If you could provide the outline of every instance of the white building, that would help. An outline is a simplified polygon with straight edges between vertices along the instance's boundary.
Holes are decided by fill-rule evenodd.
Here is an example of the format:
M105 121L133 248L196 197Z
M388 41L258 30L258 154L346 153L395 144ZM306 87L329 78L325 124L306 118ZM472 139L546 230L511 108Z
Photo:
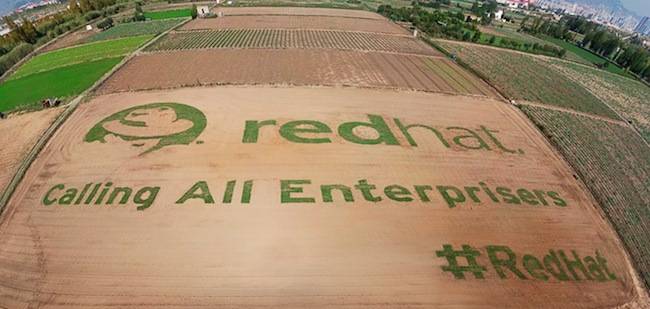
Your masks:
M209 14L210 12L210 10L208 6L198 6L197 9L197 14L200 16L205 16Z
M494 19L497 20L501 20L503 17L504 12L503 10L499 10L495 12L494 13Z

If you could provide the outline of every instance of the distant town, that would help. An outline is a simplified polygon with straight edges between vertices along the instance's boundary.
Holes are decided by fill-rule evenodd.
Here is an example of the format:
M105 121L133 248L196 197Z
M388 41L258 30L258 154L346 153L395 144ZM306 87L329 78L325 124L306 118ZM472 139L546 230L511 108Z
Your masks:
M650 35L650 18L646 16L636 16L631 12L623 8L615 9L606 6L598 5L588 5L575 3L567 0L496 0L497 3L508 6L513 9L521 9L523 10L535 8L540 9L559 16L566 15L577 15L585 17L591 21L611 27L617 30L644 35ZM8 14L16 16L48 6L60 5L66 2L65 0L43 0L37 1L29 2L17 8ZM29 19L34 21L55 13L51 11L46 11L36 14L29 14ZM0 35L5 35L11 31L4 22L0 26ZM489 2L487 1L475 1L478 2ZM16 22L20 22L18 17ZM431 0L432 3L437 1Z
M19 25L22 23L21 19L26 18L31 21L36 21L57 13L68 8L64 5L64 0L43 0L41 1L29 2L23 5L22 5L6 15L15 18L14 22ZM4 36L11 32L11 30L3 20L0 25L0 36Z

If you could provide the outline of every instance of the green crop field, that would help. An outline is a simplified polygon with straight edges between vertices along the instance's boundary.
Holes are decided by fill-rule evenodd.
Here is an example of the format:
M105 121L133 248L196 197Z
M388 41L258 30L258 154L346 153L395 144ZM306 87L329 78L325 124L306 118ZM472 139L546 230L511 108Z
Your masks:
M637 134L627 127L582 116L530 106L521 106L522 110L534 121L574 168L594 196L625 244L646 286L650 288L650 224L650 153L650 149Z
M524 43L544 45L551 45L557 48L562 48L567 50L564 59L591 65L592 63L584 59L570 50L568 50L565 46L559 45L553 42L536 37L523 32L519 32L511 26L507 25L502 27L486 26L479 28L483 33L481 40L487 42L494 35L498 43L500 37L504 37Z
M638 128L645 139L650 143L650 87L641 83L641 82L597 69L584 66L563 61L551 60L552 65L557 69L586 88L590 89L593 94L610 106L627 120L630 121Z
M0 85L0 110L5 111L21 108L37 107L40 101L45 98L68 98L79 94L94 84L100 78L122 60L121 56L116 58L110 58L68 66L30 75L22 78L10 80Z
M177 18L187 17L191 17L191 8L183 8L185 9L168 10L162 11L158 11L144 12L145 18L151 20L157 20Z
M18 79L33 74L75 64L85 62L106 58L111 58L125 55L130 53L152 38L151 34L144 36L140 36L87 44L65 49L57 50L39 55L30 60L19 68L11 77L11 79Z
M121 38L127 37L147 35L156 35L162 33L171 28L179 24L183 19L165 19L161 20L157 20L141 22L136 22L119 24L105 31L96 34L88 38L87 41L91 42Z
M618 119L617 115L599 99L586 89L548 64L543 58L496 48L484 47L473 44L467 44L444 41L435 42L448 52L454 54L463 62L509 97L518 100L523 100L548 104L583 112Z

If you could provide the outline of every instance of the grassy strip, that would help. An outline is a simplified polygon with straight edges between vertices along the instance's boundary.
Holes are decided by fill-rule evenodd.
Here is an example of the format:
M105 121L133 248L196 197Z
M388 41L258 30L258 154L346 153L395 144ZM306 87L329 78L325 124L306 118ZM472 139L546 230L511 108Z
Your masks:
M186 8L184 9L168 10L162 11L158 11L144 12L145 18L149 20L159 20L176 18L191 17L191 8Z
M166 31L177 25L182 20L178 19L164 19L162 20L157 20L142 22L136 22L119 24L105 31L96 34L86 39L87 42L92 42L122 38L127 37L147 35L157 35Z
M551 37L547 36L541 36L546 40L554 44L558 45L567 50L577 55L590 63L601 65L610 61L587 50L566 41ZM634 79L635 77L628 73L621 67L611 62L604 70L613 73L628 77Z
M35 57L19 68L10 79L18 79L33 74L79 63L92 61L105 58L112 58L122 56L130 53L153 37L150 35L145 35L114 40L92 43L42 54Z
M122 57L114 57L90 62L73 65L31 75L21 78L8 81L0 86L0 110L7 111L22 107L37 106L42 99L50 97L58 97L62 98L75 96L81 93L92 85L115 65L121 61Z

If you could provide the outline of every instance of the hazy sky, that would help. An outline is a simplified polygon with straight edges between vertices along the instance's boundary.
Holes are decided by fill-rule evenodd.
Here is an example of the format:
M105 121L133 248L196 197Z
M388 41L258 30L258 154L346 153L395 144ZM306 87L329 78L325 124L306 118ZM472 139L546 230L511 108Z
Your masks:
M650 0L621 0L621 1L625 7L632 11L638 13L636 14L641 15L650 16Z

